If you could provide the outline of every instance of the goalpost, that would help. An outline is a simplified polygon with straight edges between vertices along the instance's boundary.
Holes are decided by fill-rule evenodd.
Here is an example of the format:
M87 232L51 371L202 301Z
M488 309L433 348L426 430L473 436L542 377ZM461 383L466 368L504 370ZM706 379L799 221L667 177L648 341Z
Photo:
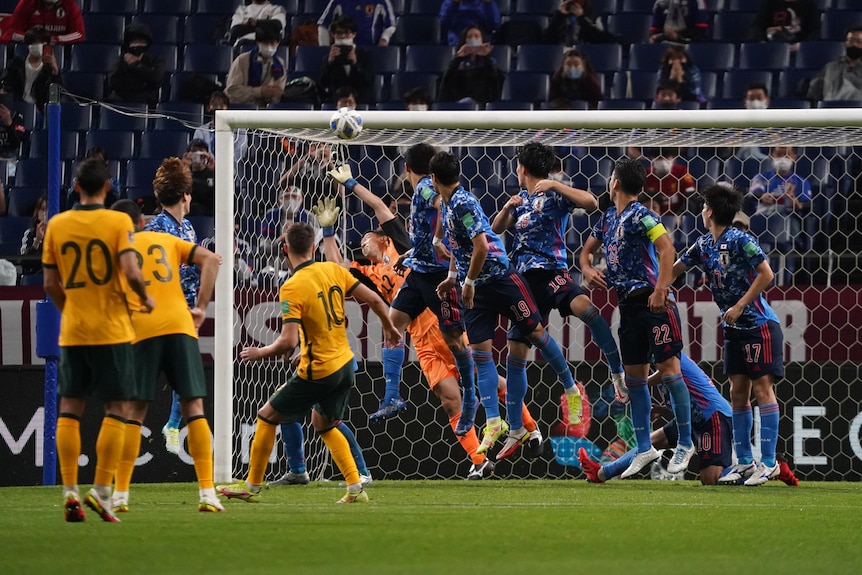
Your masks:
M862 269L853 250L862 244L855 218L862 212L857 181L862 181L862 109L814 109L806 110L550 111L445 112L361 111L365 129L353 142L340 141L328 128L331 111L217 111L215 116L217 157L215 243L223 262L214 300L215 350L214 444L216 480L225 481L247 470L247 450L257 410L291 370L283 360L245 364L237 358L242 346L270 344L280 330L277 289L284 276L270 220L268 235L261 231L285 187L296 186L303 194L303 208L308 211L320 198L337 192L343 209L338 233L346 258L359 258L358 237L376 225L372 212L325 179L326 162L351 164L356 179L381 197L391 193L403 163L399 149L424 141L450 149L462 158L462 182L478 196L490 219L517 188L515 171L517 148L532 139L554 146L560 156L563 176L574 185L603 195L614 160L624 154L675 156L691 177L674 177L681 200L662 218L680 249L702 231L696 188L723 180L747 191L756 174L770 170L769 159L744 158L743 148L793 146L797 155L794 166L812 187L812 202L776 219L752 196L747 196L752 226L776 270L777 285L768 292L785 330L788 378L799 378L794 387L778 386L782 410L780 450L795 458L799 477L843 479L857 465L831 439L858 429L854 416L862 411L861 394L853 388L862 353L840 312L859 314L845 286L862 282ZM369 427L366 414L375 410L382 391L379 325L357 304L349 304L346 313L351 345L358 361L357 392L349 417L374 475L389 478L461 478L469 465L416 366L405 368L402 395L412 406L402 416L378 427ZM530 407L550 445L541 461L502 462L497 473L515 477L576 477L580 471L573 465L578 446L585 446L597 456L626 448L625 410L613 403L606 366L583 323L554 314L549 322L550 333L562 343L577 379L586 387L591 423L576 429L561 422L560 387L542 361L530 366ZM728 397L726 380L721 373L716 307L700 287L698 276L690 274L680 292L686 348ZM573 262L597 215L574 212L567 237ZM319 479L332 475L324 451L309 433L306 439L310 474ZM588 292L616 333L615 295ZM819 392L803 390L799 383L812 387L828 385L830 400L843 407L831 411L811 404ZM266 478L272 479L287 469L278 444ZM799 423L801 417L821 417L821 424ZM235 251L241 264L235 274Z

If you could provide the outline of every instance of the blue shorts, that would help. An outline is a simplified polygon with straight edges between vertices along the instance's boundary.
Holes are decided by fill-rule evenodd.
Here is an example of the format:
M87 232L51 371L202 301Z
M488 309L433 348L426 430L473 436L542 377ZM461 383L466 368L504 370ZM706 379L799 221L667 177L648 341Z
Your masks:
M426 309L430 309L437 317L440 329L444 332L453 331L464 331L464 320L459 303L458 292L454 287L447 301L441 301L437 294L436 287L446 279L449 271L445 269L439 272L421 272L411 271L396 294L392 302L391 307L405 313L413 320Z
M731 418L717 411L708 420L692 421L692 438L700 460L700 469L712 466L721 466L723 469L732 465L732 445L733 439ZM675 447L678 440L678 432L675 420L671 420L662 428L671 447Z
M525 272L521 275L526 281L537 305L543 325L547 326L551 309L557 309L562 317L573 315L571 308L571 302L577 297L585 293L572 279L568 270L546 270L536 269ZM510 325L507 335L507 339L529 344L528 335L523 333L514 325Z
M725 376L744 374L754 380L766 375L772 375L776 382L784 376L783 347L783 334L779 324L774 321L769 321L759 327L746 330L731 328L724 328L724 345L723 354Z
M678 356L683 348L680 316L676 305L660 313L651 312L647 302L650 294L646 293L625 300L619 304L620 316L620 326L618 332L621 358L624 365L638 365L647 364L653 361L660 363L674 356Z
M532 333L541 322L541 317L532 294L523 277L511 269L507 274L475 288L474 305L473 309L464 309L464 316L468 338L470 344L476 344L493 338L500 314L509 318L514 328L525 334Z

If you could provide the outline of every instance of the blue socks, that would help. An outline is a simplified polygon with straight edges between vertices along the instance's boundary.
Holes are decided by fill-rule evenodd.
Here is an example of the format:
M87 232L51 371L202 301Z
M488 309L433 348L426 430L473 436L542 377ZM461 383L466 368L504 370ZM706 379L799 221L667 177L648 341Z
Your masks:
M779 413L779 407L777 403L764 404L760 406L760 434L761 462L764 466L773 467L776 461L776 443L778 435Z
M383 370L385 381L385 393L380 405L386 405L391 399L400 398L400 381L402 369L405 357L405 349L403 343L393 348L384 347L382 351L383 365Z
M546 330L541 338L533 343L552 367L567 390L575 387L575 382L568 365L557 342L550 337L549 333Z
M355 461L359 474L362 475L368 476L369 474L364 457L359 446L354 433L343 421L339 421L335 427L342 433L349 443L351 453Z
M649 451L651 447L651 423L650 419L651 411L651 398L647 386L647 380L643 378L632 377L627 375L625 379L629 391L631 410L631 419L636 440L638 453Z
M510 429L515 430L523 428L522 407L528 387L526 370L527 360L522 358L514 357L510 354L507 358L506 370L506 411Z
M736 452L738 462L741 464L749 464L753 462L753 458L751 440L751 432L753 425L753 414L751 406L750 405L743 407L732 407L733 440L734 448ZM764 435L761 430L761 437Z
M584 313L579 317L589 328L593 339L605 355L606 360L609 366L611 373L622 373L624 370L622 365L618 348L608 325L595 306L590 305Z
M622 474L631 464L638 452L638 449L632 449L627 452L616 460L602 465L602 468L606 481Z
M305 458L303 445L304 439L303 431L300 423L285 423L280 425L281 435L290 471L294 473L302 473L306 472Z
M172 399L171 410L168 422L166 427L171 428L178 429L182 420L182 415L178 395L172 390L171 395Z
M473 401L475 397L475 377L474 373L475 369L473 355L471 348L465 346L465 349L459 352L453 353L459 374L459 386L461 387L462 399L462 404L466 404Z
M497 392L498 378L499 376L493 360L492 352L472 350L472 354L475 364L477 372L477 380L480 398L482 404L485 411L486 418L500 418L499 403Z
M681 374L676 374L671 376L661 376L662 382L670 394L672 408L679 436L678 441L678 445L682 447L689 447L693 446L691 434L691 403L690 394Z

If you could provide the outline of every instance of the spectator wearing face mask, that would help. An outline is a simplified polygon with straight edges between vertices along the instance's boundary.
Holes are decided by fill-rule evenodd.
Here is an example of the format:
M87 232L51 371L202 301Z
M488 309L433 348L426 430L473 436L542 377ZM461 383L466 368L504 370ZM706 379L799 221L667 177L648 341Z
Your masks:
M448 45L453 46L460 46L463 42L462 35L468 28L477 27L482 30L483 35L490 36L500 28L502 18L500 10L496 0L443 0L439 14L439 18L442 27L447 33Z
M201 140L192 140L181 160L189 166L192 176L192 183L191 202L189 208L188 215L195 216L214 216L215 206L215 159L209 151L207 144Z
M426 91L422 88L413 88L404 94L403 97L407 110L412 111L428 111L430 108L430 100L427 95Z
M794 147L773 147L770 152L772 169L756 176L752 179L748 193L758 200L756 213L768 216L776 215L801 214L808 211L812 197L811 185L806 180L795 173L794 169L797 156ZM795 238L801 227L800 220L793 218L799 225L791 226L789 239Z
M279 35L267 27L258 27L255 33L256 45L251 51L243 53L236 57L232 63L228 74L225 91L231 102L237 103L254 104L262 108L271 103L279 102L284 91L286 80L286 69L284 63L276 54L280 39Z
M656 200L658 207L657 213L661 216L672 214L677 216L685 212L687 200L695 191L695 182L684 164L677 162L679 150L675 148L660 148L658 153L651 161L651 165L647 170L647 174L644 186L644 193Z
M122 52L108 76L108 82L111 92L109 100L125 102L141 102L153 105L157 104L164 77L164 61L159 57L149 52L149 47L152 43L152 33L147 25L133 22L125 29Z
M387 46L392 36L396 32L397 18L392 3L388 0L373 2L361 2L342 0L331 0L324 9L318 22L318 38L320 46L329 46L331 41L329 31L331 23L342 15L350 16L357 24L356 44L362 46Z
M11 42L23 42L26 31L35 26L41 26L50 32L50 44L63 44L83 42L85 38L85 31L82 15L79 7L74 0L20 0L16 6L10 18L3 21L3 31L0 37L0 44L7 44Z
M203 141L207 147L215 156L214 121L214 113L218 110L227 110L230 106L230 100L226 93L220 90L211 93L204 115L206 122L195 129L192 139ZM244 157L248 147L247 140L247 133L245 129L240 129L234 131L234 159L238 162Z
M695 101L702 104L706 103L707 99L703 92L702 87L701 73L684 47L678 46L670 46L662 56L660 68L657 73L657 82L668 80L675 82L679 87L679 94L682 101Z
M588 58L578 50L571 49L565 52L562 64L553 74L550 79L548 102L561 98L570 101L582 100L587 102L590 109L595 109L603 97L599 81Z
M338 89L334 94L335 102L335 108L338 109L345 107L349 109L356 109L357 103L356 95L352 88L348 86L345 86Z
M743 100L745 108L751 110L762 110L768 108L770 102L768 89L766 85L760 82L756 82L747 86ZM755 146L744 146L737 149L736 156L741 160L752 159L758 161L762 161L769 157L767 153Z
M454 102L468 99L480 105L499 100L502 91L503 75L491 54L493 47L486 39L481 28L473 26L463 30L456 55L450 63L441 81L439 101L444 102Z
M369 52L355 44L357 29L355 21L348 16L343 15L333 21L331 27L333 42L325 61L319 84L323 92L325 101L334 101L336 92L339 88L348 87L356 93L356 99L360 102L371 102L373 99L371 91L374 74L372 61Z
M620 38L604 30L600 19L596 17L589 0L562 0L560 6L550 15L548 27L545 31L545 38L548 43L566 46L574 46L586 43L620 43Z
M53 49L50 43L50 34L44 27L34 26L24 35L24 42L28 47L28 53L27 57L15 56L9 63L4 73L3 79L6 92L12 94L17 102L23 101L31 104L35 104L38 111L43 112L44 106L48 99L49 86L53 83L62 83L56 59L53 54Z
M256 37L256 32L259 27L265 27L277 38L277 42L280 42L287 24L287 17L285 7L272 3L268 0L254 0L250 2L240 2L234 13L230 23L229 42L235 46L259 42Z
M856 26L848 30L845 41L845 56L833 61L829 62L811 82L808 89L807 98L813 100L862 100L862 26Z

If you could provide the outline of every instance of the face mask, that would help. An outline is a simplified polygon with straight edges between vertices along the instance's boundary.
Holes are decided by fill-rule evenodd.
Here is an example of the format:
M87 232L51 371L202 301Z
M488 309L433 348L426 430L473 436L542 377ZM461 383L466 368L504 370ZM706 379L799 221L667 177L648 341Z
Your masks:
M786 157L773 158L772 162L774 170L778 173L786 173L790 172L793 166L793 161L791 158L784 156Z
M480 46L482 45L482 41L481 39L477 39L473 38L475 39L470 39L466 40L465 44L468 46Z
M126 52L135 56L140 56L144 54L147 50L147 45L130 45L126 51Z
M427 111L428 109L428 105L426 104L409 104L407 108L408 108L409 111Z
M670 172L672 164L672 160L662 159L658 159L653 161L652 165L653 171L657 176L662 176L666 175Z
M354 39L352 38L336 38L333 43L334 45L339 46L353 46L354 44Z
M746 100L745 105L746 109L757 110L767 109L767 104L766 100Z
M259 43L258 47L259 53L262 57L266 58L270 58L274 56L276 52L277 48L276 46L268 45L260 45Z
M284 208L288 213L292 213L294 214L300 211L302 205L301 200L295 199L290 199L284 204Z
M28 46L29 55L35 58L41 58L43 54L43 44L32 44Z
M577 79L581 77L583 72L582 68L565 68L565 74L567 78L572 79Z
M854 46L847 46L845 50L846 56L850 59L856 60L862 57L862 47Z

